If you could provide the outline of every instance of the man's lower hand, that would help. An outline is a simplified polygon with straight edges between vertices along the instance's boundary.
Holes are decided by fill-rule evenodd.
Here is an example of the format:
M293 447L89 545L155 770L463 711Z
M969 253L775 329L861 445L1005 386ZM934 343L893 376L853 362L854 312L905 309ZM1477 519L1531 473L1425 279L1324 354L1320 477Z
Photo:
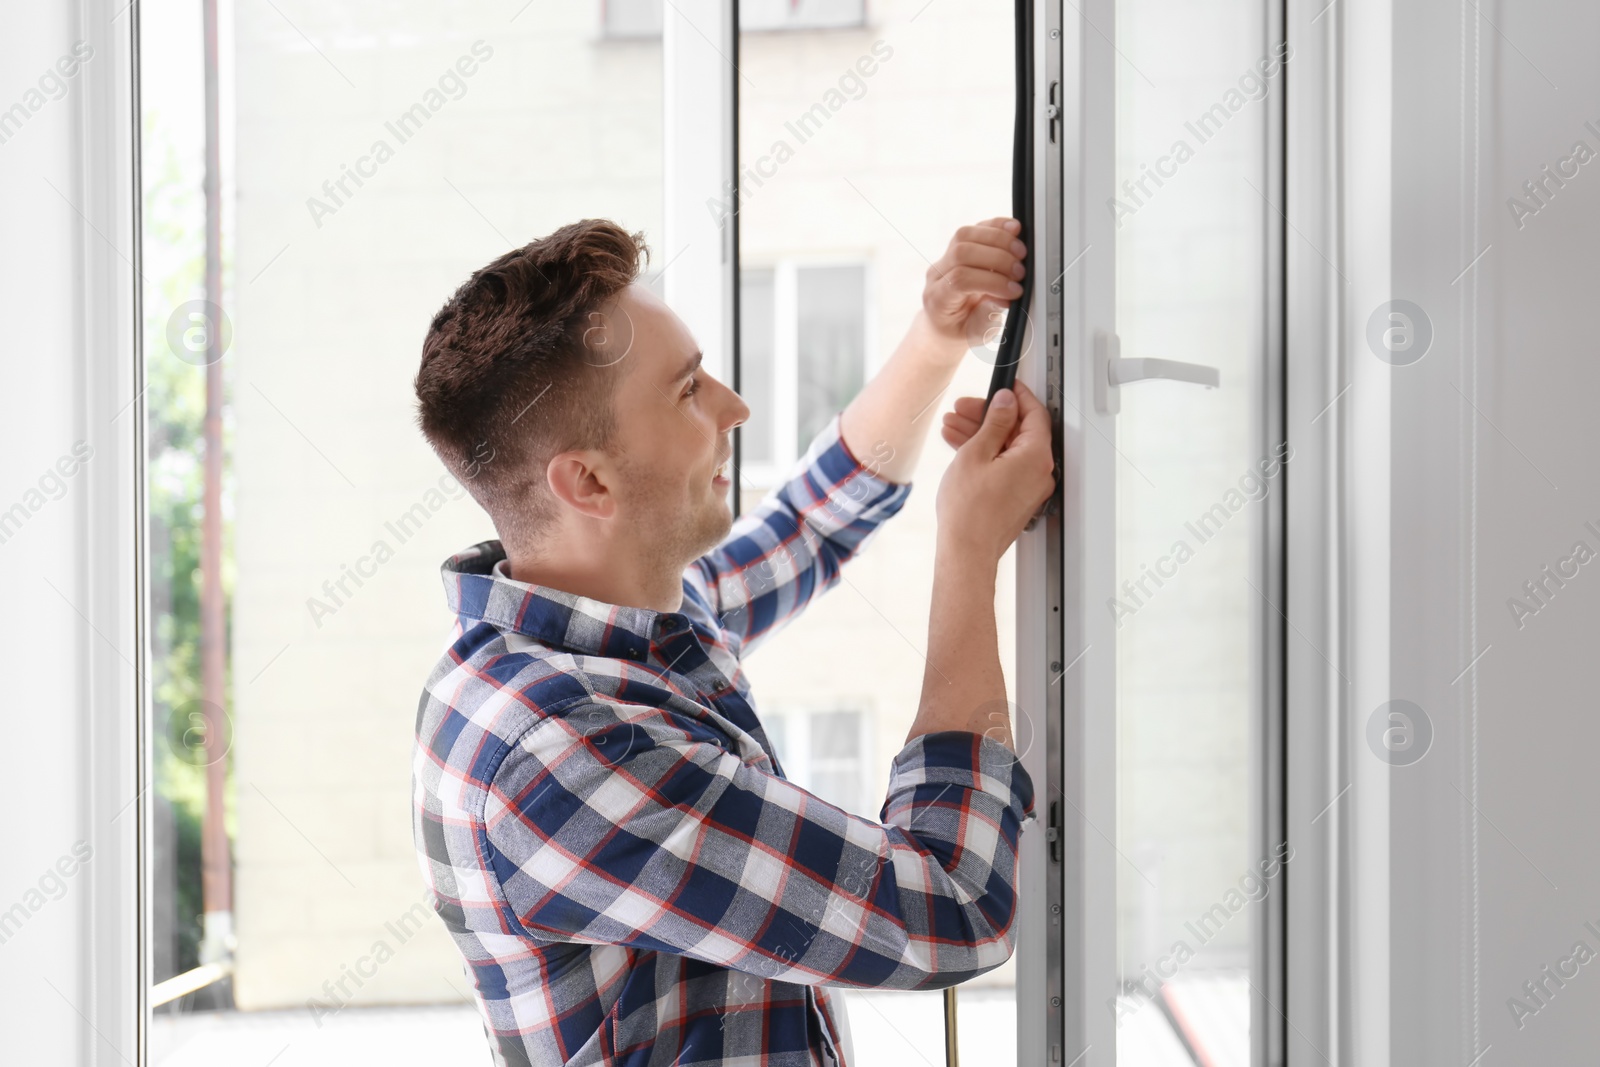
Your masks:
M985 414L981 398L962 398L945 417L942 435L958 451L940 485L937 501L939 547L986 562L999 560L1054 489L1054 464L1048 411L1027 386L1019 383L1014 390L998 391Z

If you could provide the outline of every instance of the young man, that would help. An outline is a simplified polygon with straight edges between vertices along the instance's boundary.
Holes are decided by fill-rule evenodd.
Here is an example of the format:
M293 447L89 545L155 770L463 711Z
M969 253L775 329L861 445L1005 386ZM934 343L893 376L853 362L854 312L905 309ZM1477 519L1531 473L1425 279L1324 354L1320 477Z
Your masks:
M1027 389L958 402L942 432L957 452L938 490L936 565L920 711L893 766L881 824L849 814L787 782L758 716L739 661L831 585L877 526L901 507L925 437L926 413L966 353L969 321L1016 296L1023 251L1013 219L961 228L929 274L921 311L886 366L815 441L786 484L735 525L729 508L731 433L750 413L739 397L706 373L687 327L636 278L643 241L606 221L584 220L507 254L471 276L431 322L416 383L423 434L491 516L499 536L449 559L442 570L456 637L427 681L416 724L414 836L435 907L467 960L496 1064L847 1064L848 1021L827 986L915 989L949 986L999 965L1011 955L1018 828L1031 811L1032 785L1012 753L993 611L997 562L1053 488L1048 413Z

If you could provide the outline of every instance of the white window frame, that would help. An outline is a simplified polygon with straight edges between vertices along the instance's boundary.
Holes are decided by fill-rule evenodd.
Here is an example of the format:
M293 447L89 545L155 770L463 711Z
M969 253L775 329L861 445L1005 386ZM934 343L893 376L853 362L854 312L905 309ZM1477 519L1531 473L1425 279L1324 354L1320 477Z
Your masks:
M743 482L747 488L769 488L780 483L803 453L804 445L798 441L799 366L798 337L798 274L805 269L835 267L861 267L863 292L863 382L870 379L880 364L877 342L876 272L872 260L864 255L807 254L741 264L741 270L769 270L773 272L773 426L773 460L765 463L743 462Z
M28 392L1 430L10 458L81 439L94 448L64 496L38 511L2 555L6 589L29 599L0 624L15 668L11 696L15 714L40 713L27 744L60 757L14 759L6 770L9 795L27 799L8 844L5 912L79 841L89 846L90 858L76 867L59 899L47 899L5 943L0 988L8 1007L4 1044L7 1061L34 1063L143 1063L149 966L147 842L149 825L145 731L144 447L140 344L137 10L115 0L85 0L81 4L9 8L0 15L0 67L17 73L15 94L81 41L93 48L59 99L48 100L0 149L0 224L9 254L0 257L0 302L13 326L14 370ZM39 474L18 464L7 480L19 489Z

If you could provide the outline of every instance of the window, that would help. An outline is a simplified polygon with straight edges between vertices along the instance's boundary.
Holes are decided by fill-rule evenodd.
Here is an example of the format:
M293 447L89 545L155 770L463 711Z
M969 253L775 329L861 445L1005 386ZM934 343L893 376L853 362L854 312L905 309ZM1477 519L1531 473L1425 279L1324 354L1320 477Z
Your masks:
M812 30L857 27L865 24L865 0L741 0L740 9L741 30L748 31ZM620 38L660 35L663 21L663 0L602 0L605 35Z
M150 1061L160 1067L241 1060L267 1040L308 1062L358 1042L393 1065L481 1056L484 1040L454 944L422 902L410 816L410 745L418 688L449 632L437 569L446 556L494 535L486 515L462 493L441 493L439 464L417 435L409 393L409 357L448 288L507 248L580 217L605 216L645 232L663 272L684 246L666 246L662 111L636 105L662 96L661 3L607 0L597 43L593 7L530 6L510 36L452 37L455 16L435 9L374 14L351 4L237 9L222 55L223 241L221 395L223 560L200 567L205 371L172 336L206 292L199 11L160 5L145 13L142 46L145 310L156 724L151 942L156 945ZM924 271L958 225L990 214L1008 188L1005 156L894 121L905 99L934 109L977 33L986 55L1008 56L1008 29L935 4L917 20L929 62L889 59L914 10L875 48L855 34L746 33L740 63L757 86L741 104L753 151L766 151L849 71L874 70L741 210L743 390L751 406L744 484L752 507L861 387L916 314ZM875 819L920 694L933 560L935 490L951 451L931 440L913 480L922 487L835 589L745 661L760 711L791 776L843 808ZM864 992L849 1013L860 1063L917 1061L940 1054L939 993ZM963 991L969 1065L1015 1063L1013 970L1006 966ZM226 592L222 715L221 752L198 746L186 705L202 695L199 594L212 581ZM781 1L744 7L747 29L797 29L863 22L864 5ZM198 842L208 828L227 843L233 890L207 893ZM224 982L204 965L208 910L233 916ZM1006 105L1003 61L974 73L965 89L987 115ZM1002 657L1009 672L1014 639L1010 560L999 577ZM949 396L982 393L989 365L967 359ZM941 183L937 201L894 199L909 173ZM206 768L214 754L225 805L210 812ZM556 168L535 165L555 142L571 146Z
M871 795L876 780L870 715L857 709L819 711L803 710L766 710L763 719L786 776L824 799L854 813L874 819L883 798Z
M602 0L602 18L606 37L629 38L658 36L662 33L663 15L662 0Z
M1281 67L1265 46L1264 5L1248 0L1208 6L1205 15L1157 0L1118 0L1115 39L1127 63L1117 68L1116 173L1122 189L1116 225L1116 325L1125 358L1158 355L1219 368L1221 384L1215 391L1159 380L1124 389L1114 437L1122 460L1116 488L1115 600L1104 609L1115 617L1117 762L1118 921L1120 992L1116 1013L1117 1060L1126 1067L1160 1065L1182 1044L1199 1063L1271 1062L1266 1048L1252 1048L1252 1011L1273 1013L1252 991L1252 963L1269 910L1280 906L1284 854L1265 839L1264 810L1253 803L1264 773L1256 748L1266 713L1262 637L1277 620L1266 599L1266 518L1282 499L1286 454L1266 437L1263 238L1268 95L1282 92ZM1153 90L1138 71L1175 70L1179 58L1194 61ZM1211 125L1238 112L1225 131Z
M741 29L748 31L839 28L863 25L865 20L865 0L741 0L740 9Z
M811 431L849 400L895 347L918 311L925 275L958 226L992 216L1010 202L1010 121L962 123L972 137L930 137L924 125L903 120L908 99L938 111L950 91L951 71L960 71L962 105L974 114L1010 116L1012 27L1005 5L980 14L969 4L875 8L872 33L754 33L753 4L744 3L739 57L740 167L747 173L739 203L741 356L740 390L752 410L741 436L742 504L752 509L808 442ZM745 660L763 720L781 722L778 750L787 772L847 806L845 791L860 797L857 812L875 819L885 798L890 759L899 751L918 710L930 605L937 487L953 453L934 435L920 457L905 508L845 571L840 585ZM845 990L838 999L846 1006L858 1063L943 1063L942 993ZM968 1067L998 1067L1019 1063L1016 966L1010 963L962 986L959 1059ZM920 417L935 422L956 396L984 395L993 360L963 358L953 386ZM1000 569L997 606L1002 664L1010 676L1016 647L1012 557ZM854 710L871 742L852 758L838 746L849 736L846 712ZM779 0L772 7L804 15L812 5ZM935 196L908 196L911 188L937 188ZM783 714L804 709L803 721Z
M745 474L755 485L768 486L783 475L827 422L853 398L866 381L868 318L866 293L868 272L864 264L843 264L779 262L775 267L743 270L741 282L741 391L752 413L742 432Z

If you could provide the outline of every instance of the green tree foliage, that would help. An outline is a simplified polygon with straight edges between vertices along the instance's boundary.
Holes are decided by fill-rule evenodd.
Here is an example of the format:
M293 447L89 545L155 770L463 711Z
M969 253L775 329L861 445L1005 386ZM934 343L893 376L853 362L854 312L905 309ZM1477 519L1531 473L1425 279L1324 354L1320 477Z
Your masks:
M149 538L153 677L153 770L156 789L170 805L175 827L176 902L171 911L158 905L156 916L173 915L175 930L156 929L156 937L175 939L171 974L197 967L202 915L200 834L206 799L205 768L195 745L190 713L201 696L200 616L205 394L205 369L180 359L167 345L167 324L174 308L204 296L204 198L199 175L184 162L165 123L147 112L144 137L145 171L143 235L145 291L145 404L147 412ZM224 466L224 602L232 604L230 481ZM232 779L230 770L227 823L233 837ZM225 688L225 710L231 722L231 685ZM224 453L230 420L224 407Z

